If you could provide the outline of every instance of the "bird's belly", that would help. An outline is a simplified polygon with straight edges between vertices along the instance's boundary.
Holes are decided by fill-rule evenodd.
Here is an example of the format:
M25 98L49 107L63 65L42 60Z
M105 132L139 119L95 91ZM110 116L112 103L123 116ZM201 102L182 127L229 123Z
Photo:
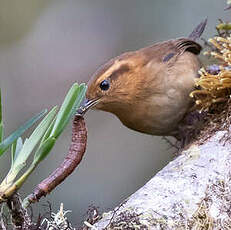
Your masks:
M187 111L191 100L187 97L180 95L178 99L169 97L165 95L158 95L160 96L155 95L150 103L142 103L136 107L136 111L127 113L124 119L120 119L124 125L134 130L147 134L164 136L165 135L173 135L176 133L179 123L183 118ZM177 100L177 104L175 103Z

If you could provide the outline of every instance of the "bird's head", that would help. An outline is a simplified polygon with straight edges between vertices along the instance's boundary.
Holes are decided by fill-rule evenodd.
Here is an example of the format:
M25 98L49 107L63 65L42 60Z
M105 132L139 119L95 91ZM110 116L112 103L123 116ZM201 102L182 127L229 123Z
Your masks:
M128 107L130 103L134 103L134 99L138 97L139 85L141 85L142 77L139 76L142 74L141 67L143 65L143 61L142 57L135 52L130 52L122 55L111 60L97 70L88 83L88 88L86 94L86 98L82 106L79 111L79 113L84 113L90 108L98 109L117 114L117 111L122 110L126 107Z

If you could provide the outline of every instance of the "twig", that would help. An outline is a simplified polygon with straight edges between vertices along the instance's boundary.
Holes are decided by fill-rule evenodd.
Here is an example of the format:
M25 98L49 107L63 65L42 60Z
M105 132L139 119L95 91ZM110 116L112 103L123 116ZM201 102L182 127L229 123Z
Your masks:
M108 224L106 227L106 229L110 226L113 221L116 214L123 206L127 201L127 199L121 203L115 210L114 208L112 215Z

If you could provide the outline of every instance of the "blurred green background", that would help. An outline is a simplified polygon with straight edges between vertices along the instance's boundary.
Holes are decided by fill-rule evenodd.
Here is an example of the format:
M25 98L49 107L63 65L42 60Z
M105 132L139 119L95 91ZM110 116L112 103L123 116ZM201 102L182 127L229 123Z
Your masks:
M208 24L203 37L207 39L215 33L214 26L219 18L230 20L230 11L224 13L225 1L209 0L196 0L192 1L180 0L90 0L0 0L0 85L2 89L4 108L4 120L6 125L6 135L33 115L45 108L50 108L54 105L62 103L65 94L74 82L87 82L96 69L107 60L126 51L133 50L149 45L154 42L188 35L197 24L206 17L208 17ZM103 112L91 111L86 116L88 131L88 148L82 163L70 177L49 196L38 204L32 206L36 208L48 200L52 203L54 212L63 201L64 208L72 210L71 219L74 224L79 224L90 204L98 205L102 211L106 211L112 208L139 188L147 181L170 160L174 158L173 151L160 137L153 137L132 131L123 126L115 116ZM71 136L71 125L63 134L50 155L39 167L30 178L21 191L23 196L31 192L36 185L58 166L67 152ZM0 177L4 177L10 165L8 153L0 160Z

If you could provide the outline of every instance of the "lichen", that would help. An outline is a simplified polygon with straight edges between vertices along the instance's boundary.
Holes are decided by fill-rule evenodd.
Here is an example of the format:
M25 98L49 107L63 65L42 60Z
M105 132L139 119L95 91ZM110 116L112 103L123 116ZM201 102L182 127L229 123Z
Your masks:
M209 55L215 58L221 62L213 72L209 69L202 68L199 72L201 78L195 79L195 86L200 88L191 92L190 96L193 97L197 106L200 110L204 110L206 111L210 109L213 104L226 102L229 100L231 93L231 36L224 38L219 36L208 40L215 47L216 51L206 51L205 54Z
M74 230L76 229L72 227L68 220L66 216L67 213L71 212L70 210L64 211L63 204L64 203L61 203L60 208L60 210L56 213L51 212L51 216L48 220L48 218L44 218L41 225L46 224L46 230L64 229L69 230Z

